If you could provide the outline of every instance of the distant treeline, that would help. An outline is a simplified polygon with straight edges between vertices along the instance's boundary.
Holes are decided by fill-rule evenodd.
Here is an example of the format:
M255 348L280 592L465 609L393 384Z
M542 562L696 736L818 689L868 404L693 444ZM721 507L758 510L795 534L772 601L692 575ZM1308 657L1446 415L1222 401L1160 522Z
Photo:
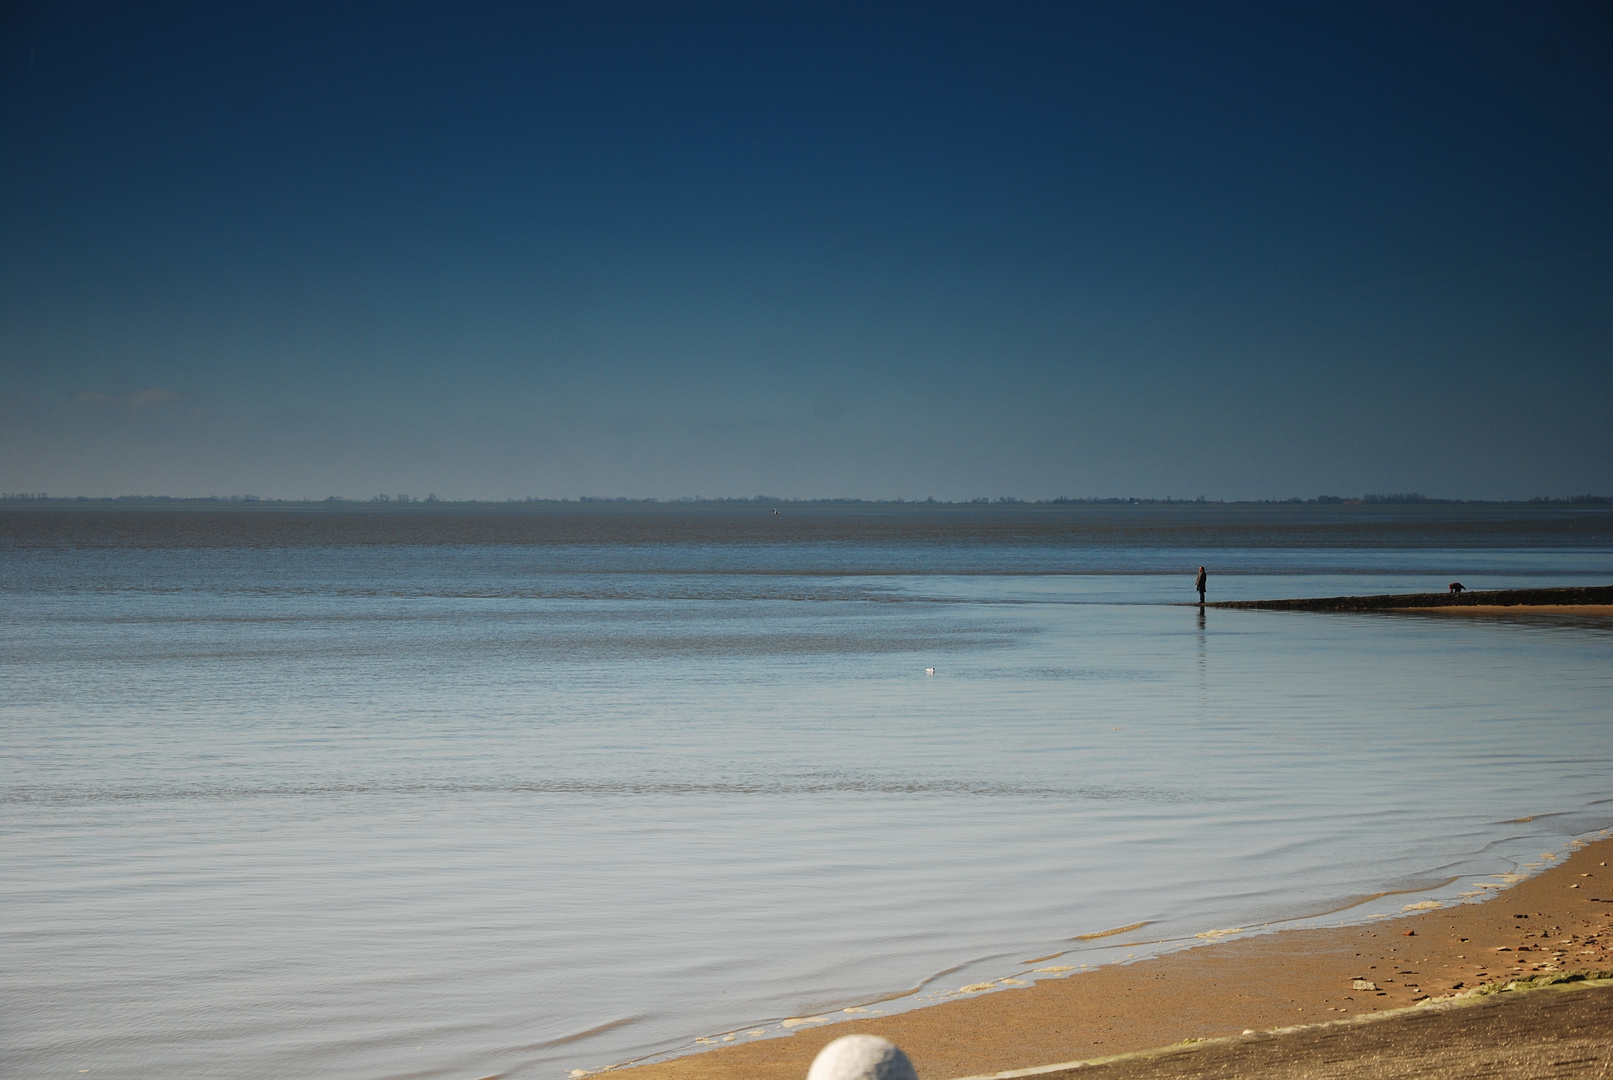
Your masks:
M1525 500L1469 500L1434 498L1418 493L1369 494L1358 496L1321 495L1311 498L1227 500L1125 497L1061 498L1029 500L1006 496L951 500L926 499L790 498L760 495L749 497L690 497L673 499L582 496L575 499L530 497L499 500L447 500L433 493L421 498L405 494L382 494L359 499L330 496L320 499L268 499L253 495L206 496L130 495L94 497L82 496L51 496L41 493L0 493L0 502L19 503L148 505L154 504L363 505L413 505L502 506L530 504L539 505L623 505L754 504L816 506L858 505L951 506L1000 505L1037 506L1085 505L1329 505L1504 504L1613 505L1613 496L1588 494L1565 497L1538 496Z

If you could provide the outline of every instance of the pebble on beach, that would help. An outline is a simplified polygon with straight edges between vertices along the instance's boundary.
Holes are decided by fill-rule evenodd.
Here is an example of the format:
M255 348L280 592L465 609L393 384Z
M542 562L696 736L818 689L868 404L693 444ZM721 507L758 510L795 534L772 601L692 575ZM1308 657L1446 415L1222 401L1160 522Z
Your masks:
M872 1035L858 1034L836 1039L819 1052L809 1068L806 1080L917 1080L915 1070L905 1053L891 1041Z

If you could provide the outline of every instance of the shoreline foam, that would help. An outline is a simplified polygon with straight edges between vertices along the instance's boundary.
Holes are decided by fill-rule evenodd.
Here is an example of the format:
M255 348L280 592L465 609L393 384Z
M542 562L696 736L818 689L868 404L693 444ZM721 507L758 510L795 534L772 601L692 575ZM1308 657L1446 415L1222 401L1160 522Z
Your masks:
M642 1080L799 1079L820 1047L840 1035L869 1032L901 1044L926 1080L990 1075L1100 1060L1164 1048L1189 1040L1221 1040L1400 1010L1424 1001L1454 999L1521 979L1574 970L1603 971L1613 967L1613 870L1613 840L1573 841L1571 855L1479 902L1436 907L1352 926L1283 930L1206 944L879 1018L849 1019L801 1028L790 1036L733 1045L650 1064L612 1070Z

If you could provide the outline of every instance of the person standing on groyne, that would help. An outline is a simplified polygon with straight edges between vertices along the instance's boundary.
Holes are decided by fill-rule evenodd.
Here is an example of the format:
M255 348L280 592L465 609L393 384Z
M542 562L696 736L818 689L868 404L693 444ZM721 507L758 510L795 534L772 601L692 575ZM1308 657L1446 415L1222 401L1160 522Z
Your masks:
M1206 591L1207 573L1205 567L1201 565L1198 568L1195 582L1195 586L1199 595L1199 603L1201 607L1206 603Z

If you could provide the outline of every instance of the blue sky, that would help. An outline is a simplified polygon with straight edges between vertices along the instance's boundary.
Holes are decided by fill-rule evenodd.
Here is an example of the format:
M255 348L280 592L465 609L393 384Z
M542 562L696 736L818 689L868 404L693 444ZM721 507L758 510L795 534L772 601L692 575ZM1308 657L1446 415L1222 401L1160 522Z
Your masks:
M24 5L4 17L0 223L0 490L71 494L565 496L1150 496L1256 498L1413 490L1458 498L1613 492L1613 22L1604 6L804 5Z

